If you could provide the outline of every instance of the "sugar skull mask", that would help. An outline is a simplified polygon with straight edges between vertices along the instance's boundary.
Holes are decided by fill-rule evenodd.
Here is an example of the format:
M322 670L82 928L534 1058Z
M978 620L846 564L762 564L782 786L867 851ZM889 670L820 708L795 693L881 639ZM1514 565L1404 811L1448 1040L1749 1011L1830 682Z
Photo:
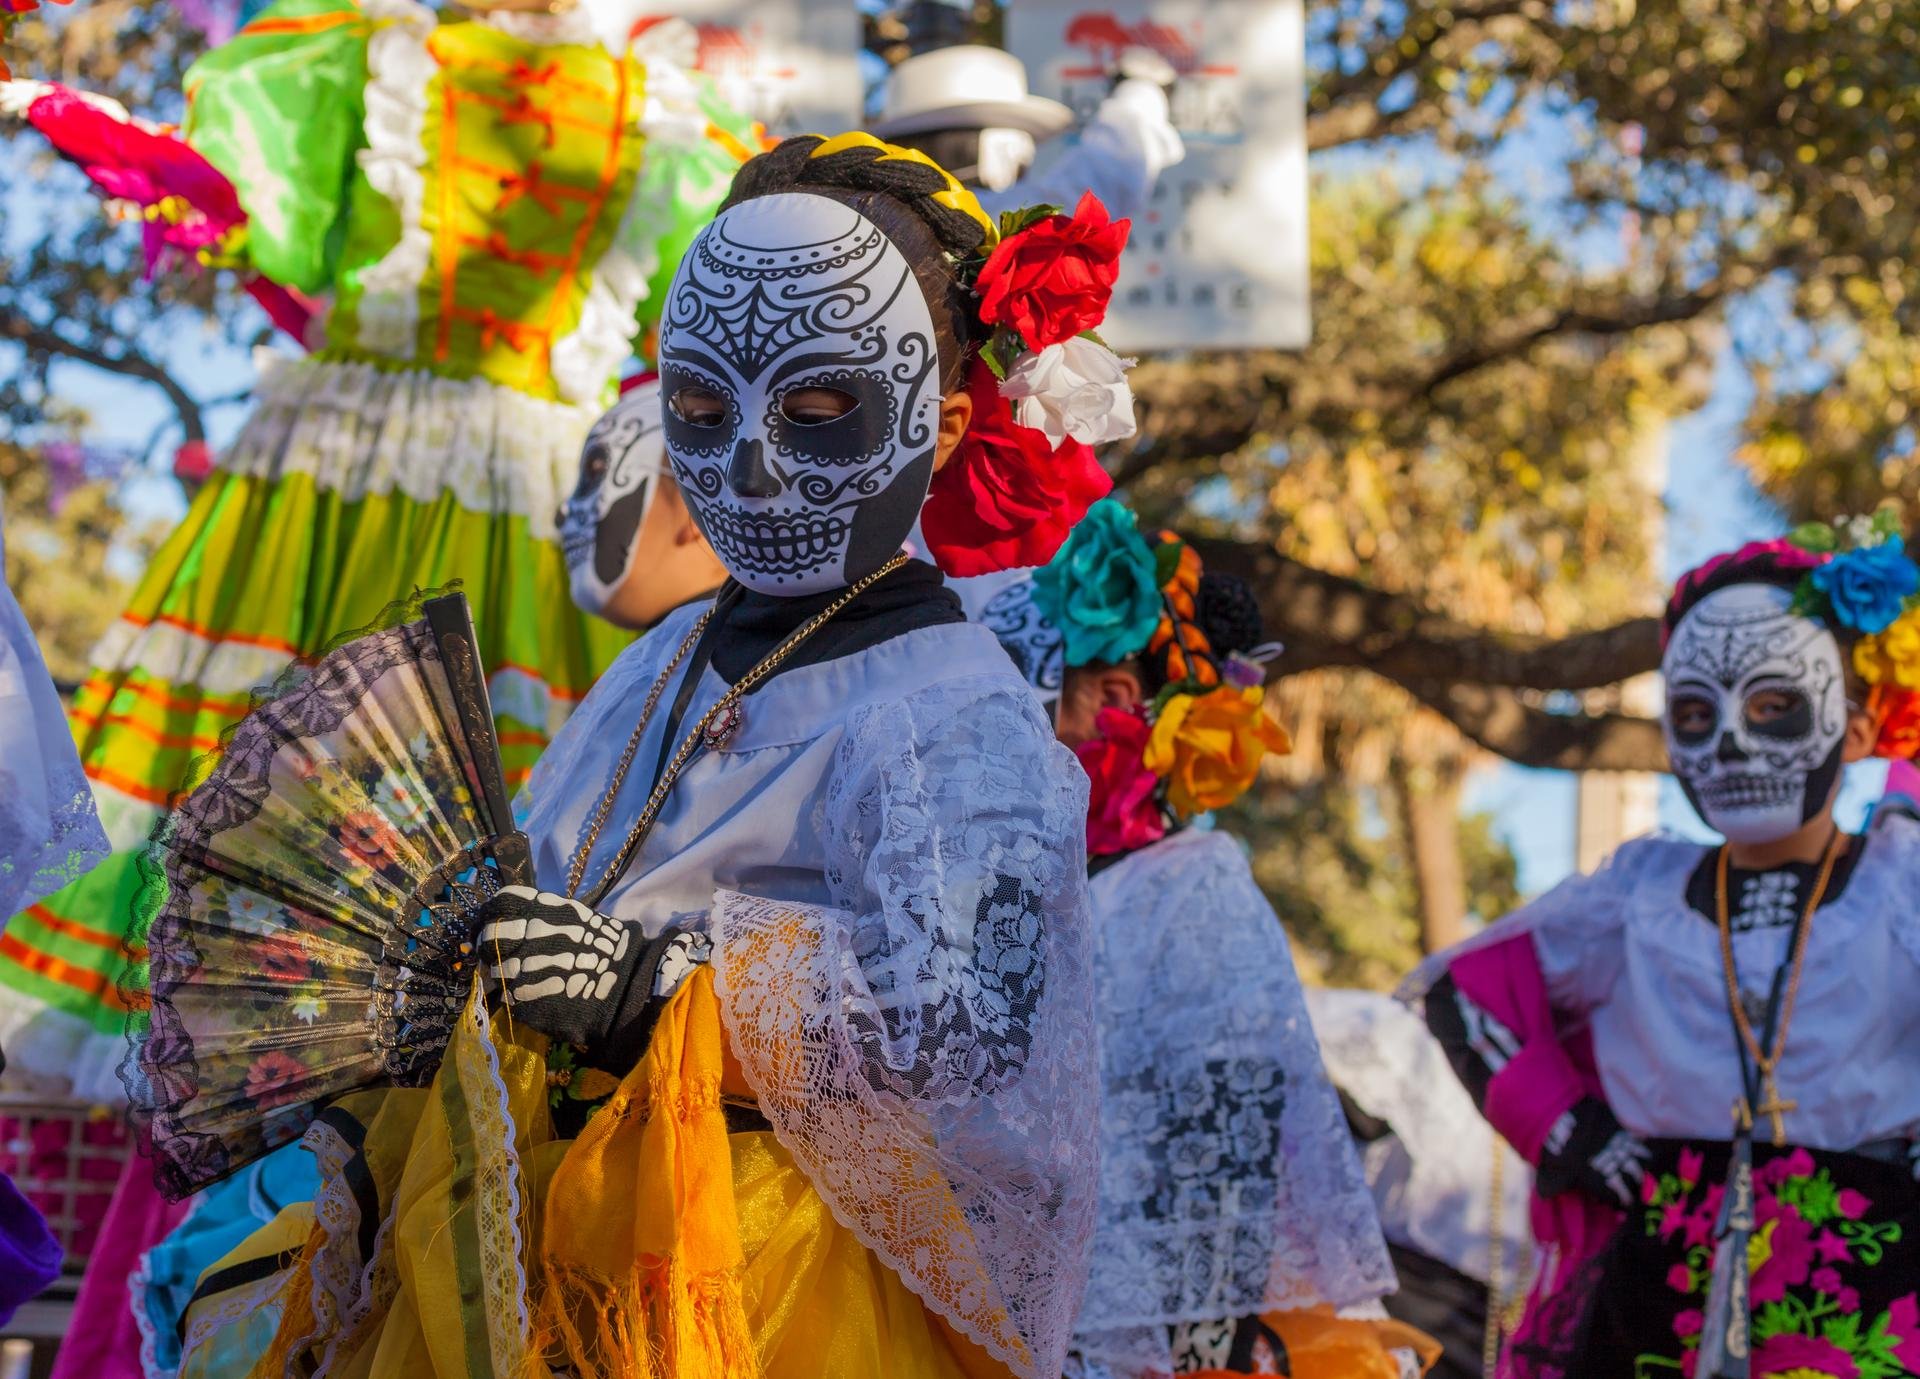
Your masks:
M1831 632L1820 623L1791 612L1791 592L1771 584L1733 584L1702 599L1676 626L1662 662L1669 704L1665 727L1672 767L1691 803L1709 825L1734 842L1761 843L1788 836L1814 817L1829 801L1837 783L1848 716L1840 648Z
M630 390L590 429L582 453L579 477L574 493L561 507L558 524L574 602L584 611L601 616L632 569L645 517L665 476L659 383L646 381Z
M923 503L933 471L940 409L939 360L930 308L907 260L880 229L848 206L826 197L794 192L749 200L724 212L700 235L684 260L665 307L659 350L667 454L696 519L725 567L739 583L759 592L796 596L838 589L876 570L902 548ZM795 411L795 394L840 394L843 411L827 418Z

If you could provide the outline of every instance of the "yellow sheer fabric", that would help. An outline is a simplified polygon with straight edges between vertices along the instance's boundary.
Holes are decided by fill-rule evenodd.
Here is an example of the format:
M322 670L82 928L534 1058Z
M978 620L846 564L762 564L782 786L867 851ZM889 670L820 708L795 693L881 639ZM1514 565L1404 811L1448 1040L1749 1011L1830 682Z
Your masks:
M835 1218L770 1132L727 1134L721 1098L748 1093L725 1048L710 971L702 968L666 1008L646 1056L575 1142L551 1139L538 1037L481 1022L475 1002L431 1088L348 1097L336 1109L359 1143L328 1177L362 1182L355 1199L391 1218L369 1260L356 1257L351 1242L371 1234L339 1207L347 1194L323 1189L318 1222L266 1301L284 1311L276 1338L234 1316L231 1295L201 1297L190 1312L187 1373L279 1379L291 1358L345 1379L550 1379L558 1367L583 1379L900 1379L1006 1379L1008 1370L948 1327ZM283 1215L220 1263L270 1259L300 1237L306 1222ZM495 1144L480 1142L490 1116L511 1113Z

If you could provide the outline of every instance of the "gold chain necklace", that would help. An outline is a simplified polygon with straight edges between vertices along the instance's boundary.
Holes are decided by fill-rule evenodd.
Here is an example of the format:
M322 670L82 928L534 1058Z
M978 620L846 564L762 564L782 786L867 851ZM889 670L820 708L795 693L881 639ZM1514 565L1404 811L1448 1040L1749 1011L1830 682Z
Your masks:
M1784 1113L1798 1109L1796 1101L1783 1101L1778 1092L1777 1069L1785 1050L1814 916L1830 882L1846 834L1836 827L1801 917L1787 984L1771 1052L1762 1049L1740 993L1732 945L1728 885L1730 849L1724 844L1718 854L1716 874L1717 922L1729 1005L1739 1037L1761 1076L1762 1103L1749 1107L1745 1090L1734 1107L1736 1120L1741 1129L1751 1129L1755 1114L1771 1118L1773 1143L1777 1146L1785 1145Z
M802 644L871 585L902 566L909 557L903 552L850 586L842 595L796 630L729 688L688 732L662 774L588 904L598 899L620 874L649 833L679 776L702 747L722 744L740 724L739 701L783 663ZM700 638L712 614L711 609L701 615L653 684L639 719L606 790L596 807L582 845L570 865L568 897L577 898L592 853L671 675Z

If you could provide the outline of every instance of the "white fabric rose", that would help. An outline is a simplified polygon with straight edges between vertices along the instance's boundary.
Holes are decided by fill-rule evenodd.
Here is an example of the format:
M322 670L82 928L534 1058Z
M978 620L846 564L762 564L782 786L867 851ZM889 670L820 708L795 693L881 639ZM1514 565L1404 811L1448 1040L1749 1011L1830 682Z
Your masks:
M1120 358L1101 344L1082 336L1022 355L999 387L1002 395L1014 403L1015 420L1022 426L1041 431L1056 447L1067 435L1090 446L1131 438L1136 430L1133 396L1124 376L1134 361Z

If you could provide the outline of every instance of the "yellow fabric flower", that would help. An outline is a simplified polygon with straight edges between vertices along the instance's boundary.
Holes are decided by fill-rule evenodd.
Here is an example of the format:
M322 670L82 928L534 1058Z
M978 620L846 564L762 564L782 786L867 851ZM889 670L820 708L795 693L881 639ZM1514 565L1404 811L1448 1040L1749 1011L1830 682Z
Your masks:
M1144 757L1146 768L1168 780L1168 801L1183 819L1228 805L1250 787L1266 754L1286 752L1291 744L1286 732L1263 711L1264 690L1257 686L1242 689L1224 685L1201 695L1178 695L1166 703L1154 725Z
M1894 684L1906 689L1920 689L1920 614L1907 613L1878 634L1862 638L1855 646L1853 654L1856 670L1869 685Z

